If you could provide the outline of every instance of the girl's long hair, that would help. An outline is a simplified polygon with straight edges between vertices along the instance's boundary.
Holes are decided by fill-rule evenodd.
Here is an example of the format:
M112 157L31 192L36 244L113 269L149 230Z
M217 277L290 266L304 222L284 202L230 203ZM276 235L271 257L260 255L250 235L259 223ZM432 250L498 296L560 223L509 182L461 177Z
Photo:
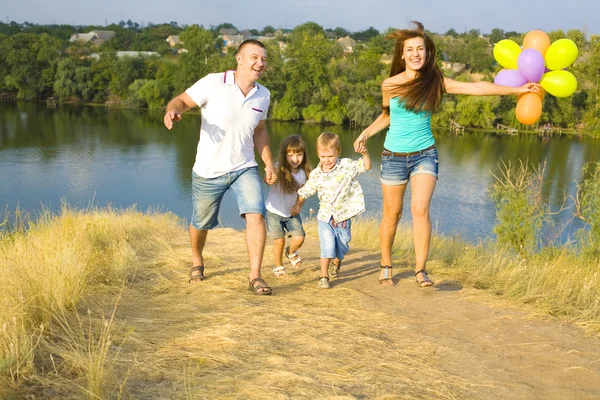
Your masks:
M287 153L291 151L295 153L303 153L303 159L298 168L303 169L307 177L310 173L312 169L308 160L308 156L306 144L300 135L292 135L283 139L283 140L280 146L278 167L277 174L277 182L276 184L283 193L289 194L297 192L300 186L292 176L291 167L287 160Z
M424 65L417 71L415 79L400 85L384 85L384 91L389 98L400 97L404 104L405 109L415 112L425 111L432 112L439 108L445 88L443 75L436 63L436 48L432 39L425 33L423 24L416 21L411 21L410 25L412 29L398 30L387 35L386 38L396 40L396 45L390 73L390 77L394 76L406 70L406 62L402 58L405 41L409 39L420 37L424 39L426 52Z

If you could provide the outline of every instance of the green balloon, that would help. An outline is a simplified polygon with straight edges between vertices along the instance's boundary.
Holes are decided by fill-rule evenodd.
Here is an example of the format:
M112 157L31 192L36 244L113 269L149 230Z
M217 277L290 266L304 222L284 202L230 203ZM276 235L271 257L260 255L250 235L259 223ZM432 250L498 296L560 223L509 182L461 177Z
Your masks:
M578 49L576 44L570 39L563 38L558 40L551 44L545 54L545 61L546 67L550 70L560 70L569 66L575 61L578 55Z
M562 70L548 72L542 76L542 78L539 82L543 89L555 97L567 97L573 94L577 88L577 79L571 72Z

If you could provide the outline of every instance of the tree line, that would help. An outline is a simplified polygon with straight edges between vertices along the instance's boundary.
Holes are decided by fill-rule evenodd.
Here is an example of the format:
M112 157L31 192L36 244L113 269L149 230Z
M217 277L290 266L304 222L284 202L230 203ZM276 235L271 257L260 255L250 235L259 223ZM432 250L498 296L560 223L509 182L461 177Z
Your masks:
M220 28L236 28L228 23L208 28L196 25L180 26L175 22L142 26L129 20L106 26L39 25L28 23L0 23L0 93L14 93L20 99L45 99L50 97L66 102L110 103L130 107L162 108L175 95L181 92L207 73L223 71L235 67L234 48L225 48L219 34ZM270 34L274 37L264 41L268 54L268 69L260 80L272 93L270 117L283 121L302 120L321 123L367 125L379 114L381 101L380 84L389 74L389 62L393 53L394 43L385 39L385 33L372 28L357 32L350 32L342 28L326 29L313 22L308 22L282 33L271 26L249 32L255 36ZM579 47L579 58L571 68L580 83L577 92L567 99L545 95L542 116L538 123L564 128L579 128L593 134L600 134L600 35L587 36L580 30L547 32L552 41L565 37L574 41ZM492 55L493 44L506 37L521 44L524 34L494 29L489 35L473 30L460 34L451 29L443 34L430 33L438 49L438 63L444 67L454 64L454 69L444 69L446 75L462 81L491 80L500 69ZM500 97L479 97L446 95L440 109L432 116L434 126L448 126L451 119L464 126L478 128L492 128L498 123L521 128L515 116L516 97L512 96ZM71 34L96 30L114 30L115 36L98 46L68 42ZM155 51L161 56L143 57L117 57L117 51ZM335 40L348 35L356 41L354 52L347 53ZM179 53L166 42L168 35L179 35L186 51ZM89 57L92 52L100 54L99 59Z

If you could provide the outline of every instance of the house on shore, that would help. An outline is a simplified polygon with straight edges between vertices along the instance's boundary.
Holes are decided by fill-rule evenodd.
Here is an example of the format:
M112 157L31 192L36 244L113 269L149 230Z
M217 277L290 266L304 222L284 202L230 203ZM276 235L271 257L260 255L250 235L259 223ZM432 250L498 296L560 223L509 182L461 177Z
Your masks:
M129 58L152 57L161 57L161 53L150 51L116 51L116 57L118 58L131 57ZM97 53L93 53L88 56L91 58L97 60L101 58L101 54Z
M114 37L115 33L114 31L102 30L97 30L86 33L77 33L70 36L69 42L73 43L86 44L90 44L96 46L100 46L106 41Z

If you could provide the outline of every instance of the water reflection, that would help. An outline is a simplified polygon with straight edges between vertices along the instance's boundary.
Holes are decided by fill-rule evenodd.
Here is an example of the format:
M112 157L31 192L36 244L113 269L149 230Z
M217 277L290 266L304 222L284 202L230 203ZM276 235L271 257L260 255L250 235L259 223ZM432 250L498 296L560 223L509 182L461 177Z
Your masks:
M38 103L0 103L0 206L10 211L19 205L21 209L35 213L44 206L57 211L63 198L73 205L84 208L92 201L101 206L108 204L118 207L136 206L140 209L157 208L171 211L184 218L190 215L191 173L199 131L199 116L187 114L170 132L162 126L162 113L130 110L107 110L101 107L62 107L51 109ZM575 181L581 180L581 169L585 162L599 160L600 142L582 137L554 137L549 140L533 135L510 136L473 132L458 137L443 129L436 129L435 133L440 157L440 177L433 200L431 214L438 231L445 234L458 234L473 240L491 235L496 212L488 194L501 162L528 160L536 165L545 161L547 184L544 188L544 195L554 209L558 208L566 195L575 195ZM317 161L315 146L317 136L326 130L339 134L342 140L342 156L357 158L351 146L359 131L343 127L294 123L268 122L274 155L283 137L292 134L301 134L307 140L310 161L315 165ZM381 193L378 174L384 135L378 135L368 142L374 163L373 169L359 178L364 189L368 212L377 216L381 209ZM242 228L233 199L227 196L222 206L221 224ZM408 192L403 219L410 221L410 192ZM307 202L304 213L317 208L317 200L315 196ZM557 216L558 226L571 220L570 212ZM578 227L576 221L562 236Z

